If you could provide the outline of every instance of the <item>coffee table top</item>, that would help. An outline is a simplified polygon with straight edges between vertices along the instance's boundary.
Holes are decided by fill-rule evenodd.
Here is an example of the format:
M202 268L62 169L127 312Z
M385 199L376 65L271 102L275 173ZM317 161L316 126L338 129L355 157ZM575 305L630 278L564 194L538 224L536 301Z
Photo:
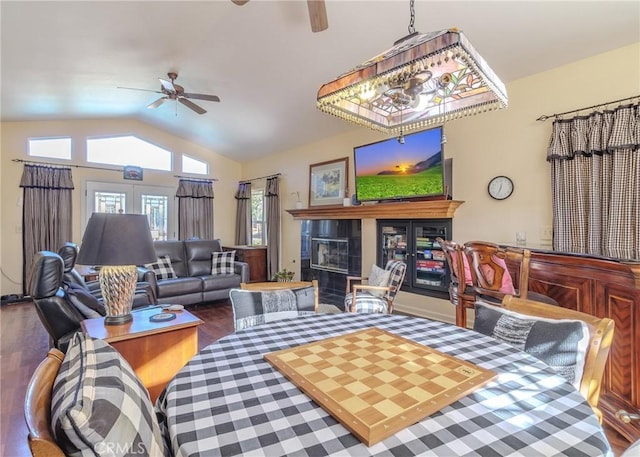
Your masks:
M104 325L104 317L89 319L82 321L81 326L82 330L90 336L94 338L102 339L110 343L128 339L135 336L142 336L165 331L169 328L173 330L191 327L199 325L204 322L186 310L178 311L169 311L177 316L175 319L162 322L152 322L148 319L156 314L168 312L163 310L161 306L153 306L148 308L137 309L132 311L133 320L124 324L116 325Z

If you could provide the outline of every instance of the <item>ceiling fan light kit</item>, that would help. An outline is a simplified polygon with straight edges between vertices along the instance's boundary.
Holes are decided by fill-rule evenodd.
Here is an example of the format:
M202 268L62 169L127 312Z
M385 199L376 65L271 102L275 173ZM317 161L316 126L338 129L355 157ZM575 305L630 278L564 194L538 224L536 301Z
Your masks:
M411 4L411 22L408 35L394 43L393 47L370 59L320 87L317 96L317 109L359 125L388 134L400 134L409 130L422 129L434 124L441 124L448 120L508 107L508 100L505 86L460 30L452 29L422 34L413 30L413 0Z

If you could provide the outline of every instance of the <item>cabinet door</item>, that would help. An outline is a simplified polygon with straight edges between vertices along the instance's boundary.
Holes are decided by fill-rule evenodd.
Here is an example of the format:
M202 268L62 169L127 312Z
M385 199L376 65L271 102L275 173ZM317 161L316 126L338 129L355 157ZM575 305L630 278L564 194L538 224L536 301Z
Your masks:
M384 268L387 262L391 260L400 260L409 263L408 237L409 231L409 225L400 223L394 224L382 223L379 228L381 248L379 260L379 265Z
M447 290L449 283L449 274L444 253L436 238L440 237L447 239L447 228L439 224L420 223L422 224L414 224L413 231L415 243L414 255L415 267L415 272L414 283L416 287L423 287L438 290Z

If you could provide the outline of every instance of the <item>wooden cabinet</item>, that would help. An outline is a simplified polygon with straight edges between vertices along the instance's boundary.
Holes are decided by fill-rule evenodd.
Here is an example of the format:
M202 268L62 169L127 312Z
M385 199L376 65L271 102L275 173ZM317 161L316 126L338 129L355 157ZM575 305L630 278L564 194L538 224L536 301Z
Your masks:
M603 412L604 422L610 425L632 442L640 439L640 421L636 420L625 424L616 414L623 410L634 414L640 410L640 263L624 262L610 259L550 252L537 252L532 249L529 280L529 290L541 293L551 297L563 306L600 317L608 317L615 321L614 337L605 371L599 405Z
M224 246L223 250L228 251L235 250L236 252L235 260L247 263L249 265L250 277L250 282L264 282L268 280L267 275L267 250L266 246L251 246L243 245L241 246Z

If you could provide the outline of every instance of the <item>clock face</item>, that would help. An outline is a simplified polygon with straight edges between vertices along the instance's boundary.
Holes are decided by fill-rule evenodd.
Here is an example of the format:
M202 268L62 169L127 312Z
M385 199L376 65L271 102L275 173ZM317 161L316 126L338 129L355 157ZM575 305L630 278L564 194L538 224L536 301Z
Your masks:
M514 187L513 183L511 179L505 176L497 176L492 179L489 183L488 188L488 192L491 197L497 200L503 200L507 198L512 194Z

